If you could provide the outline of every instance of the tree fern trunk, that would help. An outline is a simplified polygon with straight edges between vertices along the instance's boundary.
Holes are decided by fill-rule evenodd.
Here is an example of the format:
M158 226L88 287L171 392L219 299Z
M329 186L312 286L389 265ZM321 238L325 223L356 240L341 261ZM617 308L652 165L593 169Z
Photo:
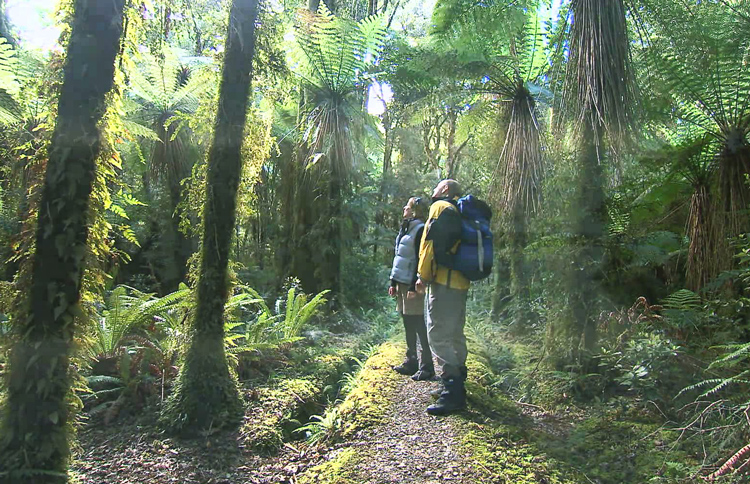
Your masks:
M87 215L100 147L98 124L106 110L105 99L113 84L114 64L122 31L124 0L112 0L97 2L78 0L75 4L73 24L64 73L64 81L59 100L57 123L50 148L38 219L35 254L31 271L31 289L28 304L30 312L16 321L20 339L11 351L7 394L0 431L0 481L14 484L67 483L67 467L73 414L69 406L70 382L69 370L71 346L75 331L74 323L81 313L78 307L88 234Z
M516 203L511 219L511 228L508 235L510 246L510 269L511 291L513 298L514 313L512 324L513 331L520 333L524 331L531 322L530 294L528 270L524 253L527 242L527 217L522 203Z
M551 321L548 329L547 344L557 359L556 364L561 367L576 363L585 370L590 361L591 351L595 348L597 319L596 305L600 292L603 263L603 240L605 232L606 212L603 187L604 179L600 158L603 140L603 129L601 125L595 127L587 116L580 143L576 192L571 210L571 223L574 240L571 249L571 259L563 276L567 294L567 305L564 309L564 316L555 321Z
M170 293L177 290L180 283L186 279L188 261L193 251L193 245L190 239L180 230L180 217L178 212L178 208L181 200L181 193L182 189L180 180L171 180L169 184L170 200L170 225L173 237L172 244L172 263L173 267L167 272L162 286L165 294Z
M574 210L574 234L577 240L577 252L574 258L573 264L569 265L568 281L570 293L570 301L574 332L571 336L579 341L577 361L585 366L596 341L597 316L595 306L600 293L603 263L603 242L606 224L606 211L604 193L604 176L600 159L600 151L603 147L603 127L587 121L582 138L579 166L578 181L576 190Z
M258 0L234 0L231 8L226 55L223 68L221 87L213 142L209 154L202 254L197 294L197 305L190 344L175 392L164 411L165 423L175 430L192 432L210 427L216 428L237 423L242 415L242 404L234 381L228 368L224 346L224 309L230 290L227 273L231 243L236 217L236 199L241 177L242 161L241 151L250 91L252 64L255 47L255 25L258 9Z
M509 266L508 262L501 252L500 247L496 246L496 252L494 264L494 286L492 298L492 306L491 315L494 322L499 322L503 312L510 298L510 292L508 282L510 278Z

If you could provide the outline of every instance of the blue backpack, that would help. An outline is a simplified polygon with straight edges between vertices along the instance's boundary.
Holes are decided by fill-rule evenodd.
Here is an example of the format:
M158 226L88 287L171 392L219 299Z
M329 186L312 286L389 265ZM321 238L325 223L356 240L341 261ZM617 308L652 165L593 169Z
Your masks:
M472 195L468 195L459 199L455 204L457 210L444 210L428 232L428 239L432 239L436 264L461 272L469 281L477 281L488 277L491 273L493 262L493 235L490 228L490 223L492 212L489 206Z

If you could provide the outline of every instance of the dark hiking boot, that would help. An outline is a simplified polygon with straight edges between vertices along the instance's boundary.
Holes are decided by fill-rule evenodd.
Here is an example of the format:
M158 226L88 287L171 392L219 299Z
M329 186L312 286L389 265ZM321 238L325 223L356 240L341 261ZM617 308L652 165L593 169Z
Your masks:
M438 399L444 390L443 380L440 378L441 386L434 390L430 392L430 396L434 399ZM466 381L468 373L467 366L460 366L459 370L464 382ZM462 387L464 398L466 397L466 389L464 384Z
M434 379L435 375L434 370L426 369L421 369L412 375L411 379L415 381L429 381Z
M453 378L448 380L444 380L445 389L436 402L427 408L427 413L434 416L439 416L446 415L466 408L466 398L464 390L464 384L463 379L459 378Z
M404 375L413 375L418 369L418 364L416 359L407 358L402 364L391 368L398 373Z

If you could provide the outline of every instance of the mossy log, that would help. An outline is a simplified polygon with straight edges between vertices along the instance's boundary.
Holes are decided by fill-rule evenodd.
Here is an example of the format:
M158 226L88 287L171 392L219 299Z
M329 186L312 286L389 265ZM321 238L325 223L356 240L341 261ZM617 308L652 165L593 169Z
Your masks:
M294 432L301 426L302 422L320 410L322 401L331 396L328 389L333 389L343 373L350 368L350 358L345 355L329 355L319 357L304 366L311 371L294 378L288 378L265 387L255 389L250 392L250 401L240 433L243 444L256 453L272 453L278 450L284 442L297 437Z

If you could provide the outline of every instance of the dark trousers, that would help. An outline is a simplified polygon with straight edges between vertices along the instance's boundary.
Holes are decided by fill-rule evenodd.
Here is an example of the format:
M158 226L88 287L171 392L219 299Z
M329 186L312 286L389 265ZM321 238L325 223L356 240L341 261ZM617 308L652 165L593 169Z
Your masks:
M408 360L417 361L417 344L418 340L421 347L420 356L420 370L434 371L431 349L428 340L428 335L424 315L404 315L402 314L406 337L407 351L406 355Z

